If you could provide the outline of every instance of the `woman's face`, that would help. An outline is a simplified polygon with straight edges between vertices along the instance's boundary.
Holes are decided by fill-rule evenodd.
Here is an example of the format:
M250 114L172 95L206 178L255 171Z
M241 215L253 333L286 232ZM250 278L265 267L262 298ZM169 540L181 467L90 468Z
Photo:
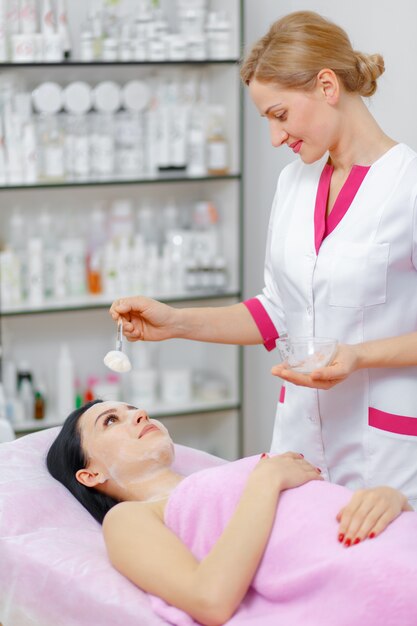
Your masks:
M78 424L80 429L82 446L88 461L87 467L96 478L97 483L103 483L110 479L120 487L125 487L162 467L167 467L172 463L174 456L174 450L172 441L166 428L158 421L150 418L145 411L121 402L106 401L92 406L81 416ZM87 486L97 486L92 484Z
M271 83L263 83L253 79L249 85L249 93L261 116L268 118L272 145L276 147L286 144L306 163L313 163L322 157L335 141L337 128L337 116L324 86L319 82L313 91L290 90Z

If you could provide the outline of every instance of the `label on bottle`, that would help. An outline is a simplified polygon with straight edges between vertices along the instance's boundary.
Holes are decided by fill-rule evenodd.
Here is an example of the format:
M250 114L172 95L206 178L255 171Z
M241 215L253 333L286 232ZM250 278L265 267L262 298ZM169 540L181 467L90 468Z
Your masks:
M59 178L64 176L64 159L63 150L61 146L46 146L44 154L44 158L45 176L48 178Z
M208 170L226 170L228 166L227 163L227 145L225 141L221 140L214 140L209 140L207 144Z

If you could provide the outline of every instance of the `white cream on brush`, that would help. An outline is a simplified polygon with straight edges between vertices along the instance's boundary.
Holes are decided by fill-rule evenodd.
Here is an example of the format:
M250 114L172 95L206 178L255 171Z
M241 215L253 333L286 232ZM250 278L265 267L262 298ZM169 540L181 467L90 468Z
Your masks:
M120 373L124 373L130 371L132 366L129 359L126 354L122 353L122 323L119 319L117 330L116 350L112 350L107 353L104 358L104 364L110 369L116 372Z

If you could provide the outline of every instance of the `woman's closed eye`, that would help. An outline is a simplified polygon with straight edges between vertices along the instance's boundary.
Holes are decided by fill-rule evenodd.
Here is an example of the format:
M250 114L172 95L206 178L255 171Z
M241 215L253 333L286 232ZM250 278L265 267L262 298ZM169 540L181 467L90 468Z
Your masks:
M103 424L105 426L107 426L118 421L119 419L117 415L115 414L110 414L104 419Z
M282 114L278 114L274 115L275 118L281 121L285 121L287 118L287 114L285 113L280 113Z

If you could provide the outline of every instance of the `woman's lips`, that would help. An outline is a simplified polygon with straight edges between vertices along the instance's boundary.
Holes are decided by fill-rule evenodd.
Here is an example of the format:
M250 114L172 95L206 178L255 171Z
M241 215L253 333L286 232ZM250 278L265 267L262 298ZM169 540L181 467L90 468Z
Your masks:
M293 153L297 153L300 151L303 141L301 140L299 140L295 142L291 144L290 143L290 148L295 152Z
M147 425L141 432L139 436L139 438L141 438L149 432L156 430L159 430L159 428L152 424L151 425Z

